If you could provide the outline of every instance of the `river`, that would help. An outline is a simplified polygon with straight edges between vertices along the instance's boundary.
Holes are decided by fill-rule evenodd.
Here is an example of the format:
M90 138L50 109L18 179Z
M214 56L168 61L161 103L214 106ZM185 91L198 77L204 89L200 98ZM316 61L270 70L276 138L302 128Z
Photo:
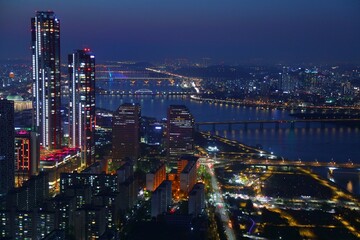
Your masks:
M263 130L256 126L251 126L246 130L240 125L236 125L229 131L228 126L217 127L216 134L232 139L237 140L245 144L253 146L262 146L263 149L285 158L306 161L327 161L346 162L351 161L355 163L360 163L360 126L326 125L324 129L320 125L312 124L310 128L303 127L292 129L288 126L283 126L276 130L273 125L265 125ZM188 107L197 122L210 121L258 120L271 120L292 119L287 110L267 109L252 107L235 106L222 104L200 102L193 100L188 97L176 96L159 97L145 96L139 96L135 97L127 96L119 96L97 95L96 100L97 107L114 111L123 103L131 102L140 104L142 115L152 117L159 119L166 117L167 108L172 104L182 104ZM360 194L359 179L359 174L358 170L353 170L349 172L337 171L333 177L333 181L337 182L344 188L350 190L356 194ZM201 130L211 131L213 127L209 126ZM332 178L324 173L324 177Z

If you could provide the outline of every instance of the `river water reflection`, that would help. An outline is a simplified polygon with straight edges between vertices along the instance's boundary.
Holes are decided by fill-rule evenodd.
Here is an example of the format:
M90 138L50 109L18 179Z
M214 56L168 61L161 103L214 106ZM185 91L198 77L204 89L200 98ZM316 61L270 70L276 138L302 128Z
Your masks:
M242 125L235 125L231 129L226 125L220 126L216 126L215 133L222 136L242 142L248 145L257 146L262 146L264 150L272 152L277 155L290 159L306 161L327 161L346 162L350 160L355 163L360 163L360 126L348 126L326 125L324 129L318 124L311 124L310 128L306 128L302 126L292 129L287 125L280 126L280 129L275 129L275 125L265 124L263 129L256 125L249 125L248 129L244 129ZM292 119L288 111L284 110L270 109L265 109L253 107L234 106L230 105L198 102L187 97L175 96L162 97L140 96L135 97L127 96L113 96L97 95L96 101L97 107L114 111L122 103L129 102L140 103L143 116L155 117L159 119L166 117L166 111L169 105L174 104L184 104L189 108L194 117L196 122L213 121L256 120L271 120ZM351 176L356 176L351 180L342 179L342 174L337 173L335 179L345 188L351 189L355 192L359 193L359 175L357 169ZM208 131L213 131L212 126L201 127L201 130ZM347 172L346 176L350 176Z

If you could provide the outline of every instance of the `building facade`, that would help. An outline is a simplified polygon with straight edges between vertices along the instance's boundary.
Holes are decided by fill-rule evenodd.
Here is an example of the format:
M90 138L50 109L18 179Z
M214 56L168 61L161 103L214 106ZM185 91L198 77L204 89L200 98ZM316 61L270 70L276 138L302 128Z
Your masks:
M165 179L166 181L166 168L164 163L161 163L157 168L150 172L146 174L146 189L149 191L154 191Z
M95 160L95 145L94 141L95 127L95 57L88 48L83 50L78 50L68 56L69 89L69 147L81 149L83 163L87 166L91 165Z
M121 105L113 115L112 140L112 153L113 161L119 161L128 159L132 161L136 161L140 154L140 127L141 109L139 104L126 103Z
M167 136L166 140L167 144L167 151L168 157L170 161L176 161L179 156L186 154L192 154L194 147L194 119L192 115L186 106L182 105L171 105L168 109L167 116Z
M15 172L15 160L14 151L15 147L14 144L15 140L14 133L14 104L12 101L4 100L0 100L0 124L1 128L0 135L0 177L0 196L5 195L8 191L14 187L15 180L14 176Z
M33 120L33 126L40 135L40 145L47 149L56 149L61 147L61 116L60 109L61 105L60 72L60 21L52 11L37 11L35 17L31 19L32 61L32 71L33 85L32 89L33 95L33 107L34 111Z
M21 186L23 182L29 179L33 175L37 175L39 171L40 157L40 147L38 139L38 134L35 132L24 130L18 130L15 134L15 164L16 186Z
M151 215L152 217L156 217L161 214L166 213L168 209L172 202L172 182L167 180L164 180L155 190L152 194L151 201Z
M202 213L205 208L205 185L202 183L196 183L192 189L189 194L188 207L188 214L190 214L194 216L195 217Z

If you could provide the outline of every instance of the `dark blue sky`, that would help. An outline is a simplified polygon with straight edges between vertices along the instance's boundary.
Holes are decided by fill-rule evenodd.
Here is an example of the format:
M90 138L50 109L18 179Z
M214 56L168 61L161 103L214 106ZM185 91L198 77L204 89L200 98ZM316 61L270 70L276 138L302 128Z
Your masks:
M353 61L360 62L360 0L191 0L63 0L59 1L41 0L0 0L0 59L15 58L30 58L30 19L37 10L53 10L61 21L61 52L63 58L74 49L86 47L90 47L96 55L98 60L162 60L166 58L180 58L199 59L203 57L214 58L213 62L250 62L258 59L269 62L285 61L295 61L334 62Z

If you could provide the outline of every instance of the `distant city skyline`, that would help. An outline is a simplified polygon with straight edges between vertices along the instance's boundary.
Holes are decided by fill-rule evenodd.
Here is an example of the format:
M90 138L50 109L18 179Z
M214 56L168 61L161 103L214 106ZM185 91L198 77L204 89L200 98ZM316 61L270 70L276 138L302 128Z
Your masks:
M61 39L61 49L62 63L66 63L64 58L75 49L87 47L96 52L99 62L110 60L161 61L165 59L186 58L190 60L199 60L203 57L212 58L211 64L219 63L268 62L320 62L324 63L343 62L360 62L360 13L360 1L356 0L340 1L341 0L317 1L304 0L288 1L283 0L269 1L263 0L251 1L247 0L207 1L171 1L155 0L150 2L145 0L125 1L109 1L105 3L97 1L63 1L59 2L34 0L30 2L24 0L12 1L0 0L0 30L3 34L0 46L0 60L11 59L29 59L31 45L29 20L37 11L52 10L60 20L62 32Z

